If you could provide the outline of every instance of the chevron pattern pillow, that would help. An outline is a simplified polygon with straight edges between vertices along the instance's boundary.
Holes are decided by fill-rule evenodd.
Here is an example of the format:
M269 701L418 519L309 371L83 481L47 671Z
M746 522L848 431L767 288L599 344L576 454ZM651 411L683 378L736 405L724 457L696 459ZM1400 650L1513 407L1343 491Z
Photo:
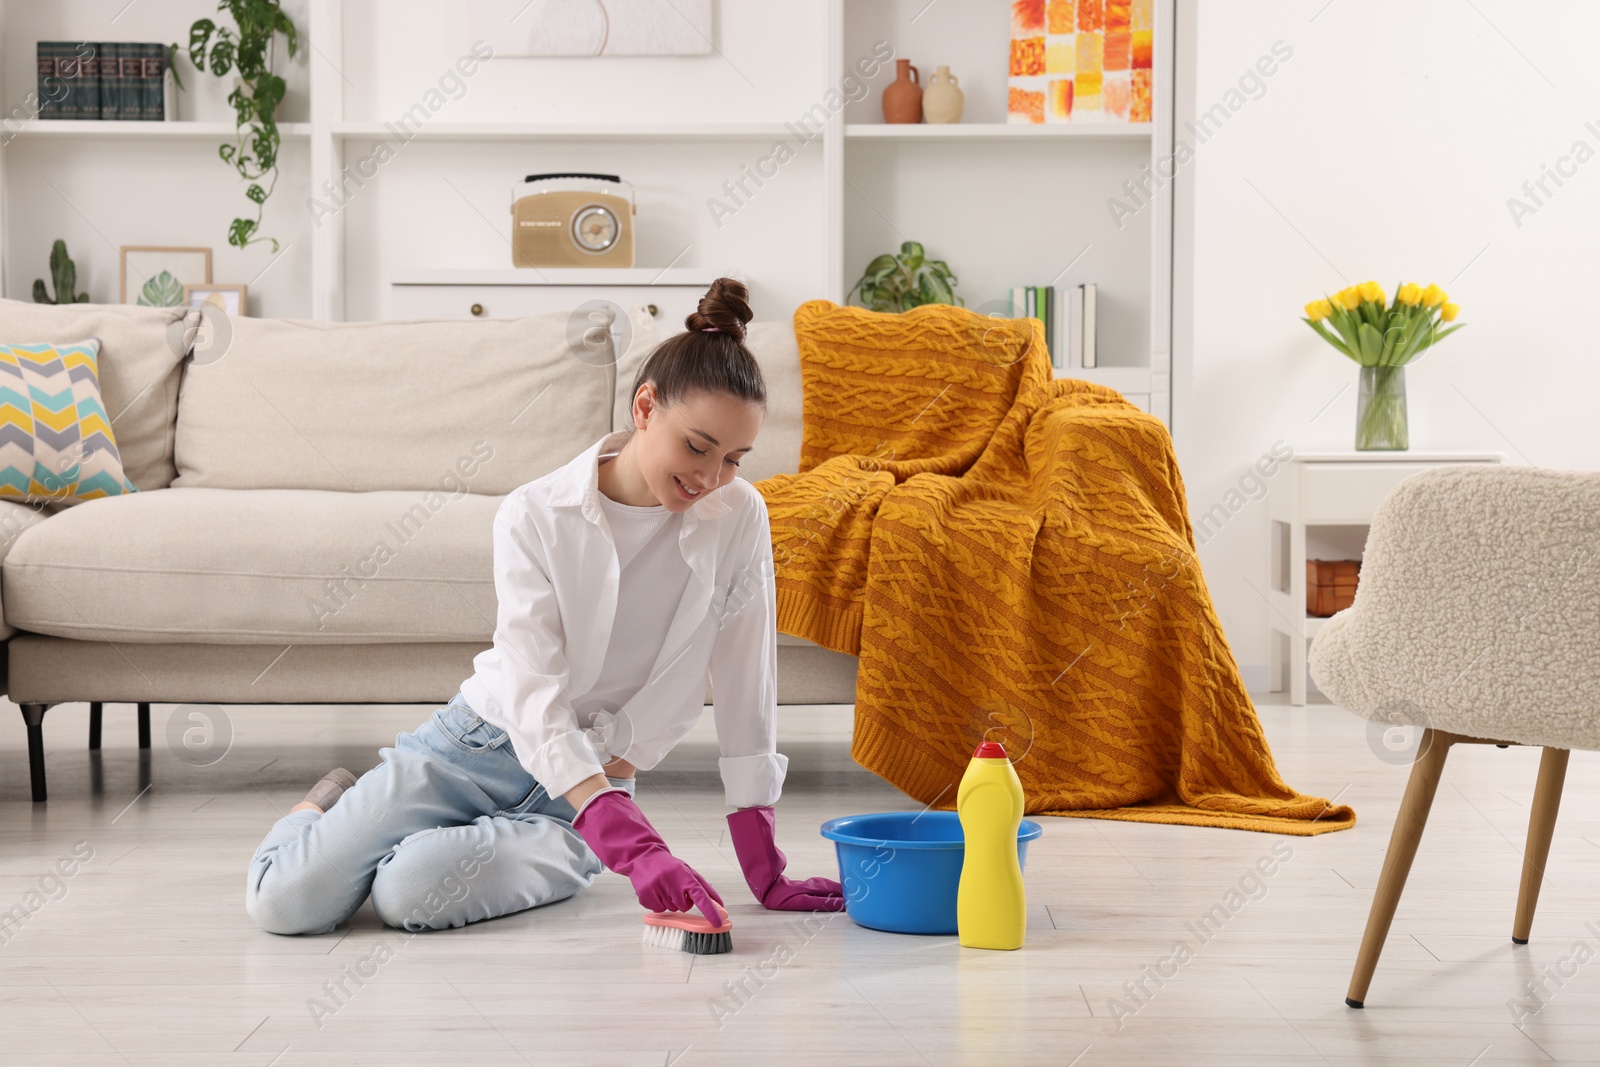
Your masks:
M53 500L85 500L139 491L125 476L108 416L102 402L98 370L99 340L92 339L74 344L0 344L0 499Z

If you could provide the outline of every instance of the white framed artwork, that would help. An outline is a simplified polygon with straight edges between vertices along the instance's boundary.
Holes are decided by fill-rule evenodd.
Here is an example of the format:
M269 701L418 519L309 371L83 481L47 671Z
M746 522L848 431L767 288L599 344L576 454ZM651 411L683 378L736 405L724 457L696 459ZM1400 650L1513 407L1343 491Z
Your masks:
M247 316L247 286L242 283L218 283L202 285L184 285L183 290L183 303L185 307L198 308L208 305L220 308L228 317Z
M526 56L703 55L712 53L712 0L468 0L469 38L487 42L497 56Z

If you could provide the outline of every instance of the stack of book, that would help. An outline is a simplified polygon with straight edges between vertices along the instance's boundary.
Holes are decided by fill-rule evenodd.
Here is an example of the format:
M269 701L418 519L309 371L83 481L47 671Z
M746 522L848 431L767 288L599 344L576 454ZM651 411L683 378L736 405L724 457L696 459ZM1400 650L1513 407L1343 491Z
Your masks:
M1043 325L1046 344L1051 355L1052 367L1059 369L1064 366L1060 361L1054 330L1057 309L1054 288L1049 286L1012 287L1010 297L1014 317L1039 319Z
M168 46L162 43L39 41L36 49L40 119L134 120L161 121L166 117L166 93L164 81L167 70Z
M1015 317L1039 318L1042 322L1053 368L1059 370L1097 367L1096 336L1096 284L1087 283L1073 286L1032 286L1011 288L1010 299Z

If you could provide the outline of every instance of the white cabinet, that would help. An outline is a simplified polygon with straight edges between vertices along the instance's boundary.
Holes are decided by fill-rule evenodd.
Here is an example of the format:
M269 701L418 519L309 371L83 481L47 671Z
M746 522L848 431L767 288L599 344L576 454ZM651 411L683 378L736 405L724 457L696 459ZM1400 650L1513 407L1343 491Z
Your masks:
M589 301L604 300L624 309L640 305L648 306L663 331L669 335L681 331L685 319L694 309L716 275L694 270L624 269L506 269L399 271L392 275L382 317L388 319L513 318L552 311L574 310Z
M1267 588L1269 627L1269 687L1272 692L1289 691L1291 705L1306 704L1308 642L1327 620L1306 615L1306 559L1361 559L1370 521L1379 503L1405 478L1442 464L1504 462L1503 452L1416 451L1391 452L1297 452L1286 467L1287 484L1269 493L1269 570Z

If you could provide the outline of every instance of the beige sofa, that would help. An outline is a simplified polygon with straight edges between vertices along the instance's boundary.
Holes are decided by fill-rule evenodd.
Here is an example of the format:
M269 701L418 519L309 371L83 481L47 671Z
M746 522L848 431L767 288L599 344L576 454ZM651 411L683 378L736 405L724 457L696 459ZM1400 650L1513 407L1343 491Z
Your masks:
M655 340L680 326L654 323L643 308L630 312L633 342L618 360L604 334L572 337L564 314L500 320L339 323L243 318L197 323L195 311L98 305L46 306L0 299L0 342L101 340L102 394L134 494L73 503L0 501L0 607L7 691L27 724L34 800L46 799L42 722L50 706L71 701L229 704L443 704L471 672L474 654L491 644L495 612L490 533L494 511L505 493L562 465L609 430L624 427L633 375ZM749 342L768 375L769 417L740 475L753 481L798 468L801 374L791 325L753 322ZM780 633L778 663L780 704L847 703L854 700L856 659Z

